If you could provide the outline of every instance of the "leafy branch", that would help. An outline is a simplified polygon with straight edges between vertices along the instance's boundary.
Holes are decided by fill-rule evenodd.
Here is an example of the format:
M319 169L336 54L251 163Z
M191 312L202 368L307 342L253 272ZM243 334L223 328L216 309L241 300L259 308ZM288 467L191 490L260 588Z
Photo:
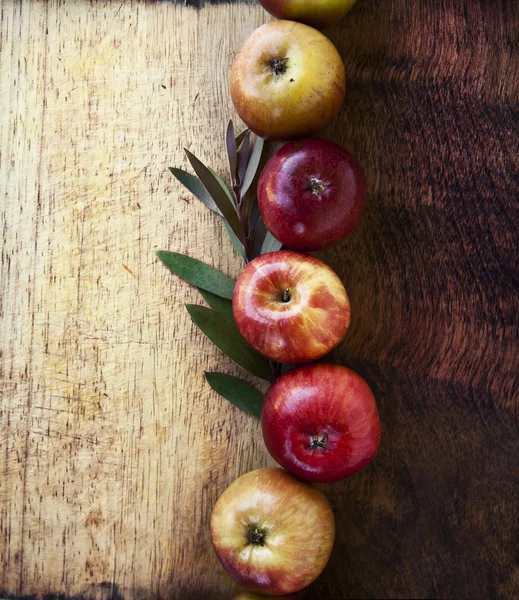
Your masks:
M257 179L265 154L264 140L258 137L253 144L250 131L246 130L236 136L233 123L229 121L225 138L229 168L230 186L214 171L189 151L185 150L188 160L196 175L176 167L169 168L174 177L209 209L222 218L231 242L245 264L260 254L280 250L282 245L267 230L261 218L256 197ZM232 309L232 297L235 281L214 268L186 255L160 250L157 255L167 268L199 290L209 307L188 304L186 307L194 323L216 346L235 362L257 377L270 381L274 381L284 367L267 359L250 347L241 335L234 321ZM259 417L263 396L257 389L235 377L221 373L206 373L206 379L213 389L232 403L252 415Z

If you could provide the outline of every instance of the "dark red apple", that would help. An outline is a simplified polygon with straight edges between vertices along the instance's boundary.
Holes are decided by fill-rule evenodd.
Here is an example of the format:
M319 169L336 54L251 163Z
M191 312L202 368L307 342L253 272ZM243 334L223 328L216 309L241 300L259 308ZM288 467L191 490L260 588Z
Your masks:
M275 361L288 364L299 364L315 360L325 355L340 342L347 330L350 320L350 303L345 289L341 281L331 268L315 257L297 252L279 251L265 254L256 258L247 265L236 282L233 297L233 313L238 329L247 342L260 353Z
M294 369L281 376L266 393L261 416L262 430L267 449L277 462L299 478L314 482L334 482L349 476L363 468L375 458L380 443L381 429L379 414L373 394L365 380L353 371L343 366L324 364L316 364Z
M364 172L356 160L347 150L332 142L318 138L308 138L287 144L274 154L261 174L258 186L258 203L263 220L271 233L288 248L307 251L315 251L339 243L357 227L365 211L367 188Z

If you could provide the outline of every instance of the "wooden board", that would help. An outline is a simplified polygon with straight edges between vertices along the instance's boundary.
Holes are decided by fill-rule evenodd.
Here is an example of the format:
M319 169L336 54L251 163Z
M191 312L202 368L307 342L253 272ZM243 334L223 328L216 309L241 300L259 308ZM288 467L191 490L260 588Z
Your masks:
M208 520L219 493L241 473L270 463L256 422L226 404L205 385L201 371L209 367L240 373L196 331L182 305L198 294L166 272L153 256L156 248L188 252L236 277L241 267L216 219L178 186L167 171L168 165L185 166L184 145L224 175L223 131L232 110L226 81L234 53L249 33L268 18L257 4L206 4L198 10L175 2L48 2L0 0L0 178L2 245L0 325L0 597L229 598L236 588L218 565L210 545ZM517 259L519 16L513 0L360 0L346 20L328 32L344 59L349 79L347 98L339 119L326 134L355 153L369 176L369 209L361 228L345 242L322 255L344 280L352 300L353 325L334 358L349 363L368 379L378 398L384 431L380 455L372 466L343 483L323 487L337 512L338 534L332 561L304 598L513 598L519 595L517 484L518 480L518 268Z

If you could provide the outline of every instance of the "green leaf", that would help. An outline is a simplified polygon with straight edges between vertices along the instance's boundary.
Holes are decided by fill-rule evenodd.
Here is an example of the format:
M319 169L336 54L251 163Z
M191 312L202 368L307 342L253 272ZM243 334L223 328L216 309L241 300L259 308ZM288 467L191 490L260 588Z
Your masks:
M242 259L245 260L245 251L244 246L238 237L234 233L225 219L223 221L230 239L235 249Z
M191 317L195 323L208 338L221 350L235 362L246 369L254 375L266 380L271 380L271 374L269 364L267 359L258 353L248 345L239 332L233 320L227 319L217 312L206 307L188 304L186 307Z
M209 171L214 177L226 195L228 199L234 207L235 205L235 201L232 194L230 190L223 180L221 178L211 167L207 167Z
M276 239L269 231L267 231L261 248L261 254L265 254L269 252L272 252L280 250L283 244Z
M178 181L183 185L208 208L222 217L222 214L211 196L207 191L200 180L195 176L181 169L173 167L168 168Z
M189 283L197 287L213 293L223 298L232 299L235 281L219 271L208 265L190 257L178 253L165 251L158 251L156 254L168 269Z
M231 300L226 299L205 290L198 288L201 294L209 306L214 310L229 319L234 320Z
M221 179L217 178L212 170L207 167L196 157L189 150L185 149L186 154L195 172L206 189L209 193L238 238L241 239L241 228L238 216L232 201L232 196L227 188Z
M241 240L241 236L239 237L235 234L226 220L224 218L224 224L232 244L241 258L245 260L245 253L244 246ZM234 204L234 200L230 191L226 184L224 182L212 168L208 167L209 171L212 173L227 195L230 201Z
M235 135L233 122L230 120L227 127L226 136L226 146L229 164L231 182L236 182L237 155L237 147Z
M240 187L240 196L243 198L254 179L260 162L264 147L264 138L258 137L255 144L247 166L243 181Z
M250 138L250 131L248 131L245 136L240 149L238 153L238 178L240 186L241 187L243 181L249 160Z
M236 138L236 144L237 148L239 148L248 132L249 132L249 129L244 129Z
M205 375L208 382L213 389L230 402L245 412L256 417L260 417L263 400L263 395L255 388L249 384L235 377L226 374L214 372L206 372Z

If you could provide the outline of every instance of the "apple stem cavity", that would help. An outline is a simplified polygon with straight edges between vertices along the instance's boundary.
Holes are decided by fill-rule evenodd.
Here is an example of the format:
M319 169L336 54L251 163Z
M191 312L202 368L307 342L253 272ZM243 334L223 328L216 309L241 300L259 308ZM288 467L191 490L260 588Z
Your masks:
M254 526L248 525L247 532L247 539L250 544L255 545L264 546L266 542L267 531L258 527L259 526Z
M288 59L287 57L283 58L275 57L277 58L270 59L267 64L268 68L271 73L276 79L287 71L287 65Z
M309 437L308 450L325 450L327 446L328 437L325 435L313 435Z
M291 298L291 293L289 288L286 288L282 296L281 300L283 303L287 303L290 302Z
M309 180L309 189L312 193L313 194L318 196L322 194L322 192L324 192L326 187L323 181L315 177L310 177Z

